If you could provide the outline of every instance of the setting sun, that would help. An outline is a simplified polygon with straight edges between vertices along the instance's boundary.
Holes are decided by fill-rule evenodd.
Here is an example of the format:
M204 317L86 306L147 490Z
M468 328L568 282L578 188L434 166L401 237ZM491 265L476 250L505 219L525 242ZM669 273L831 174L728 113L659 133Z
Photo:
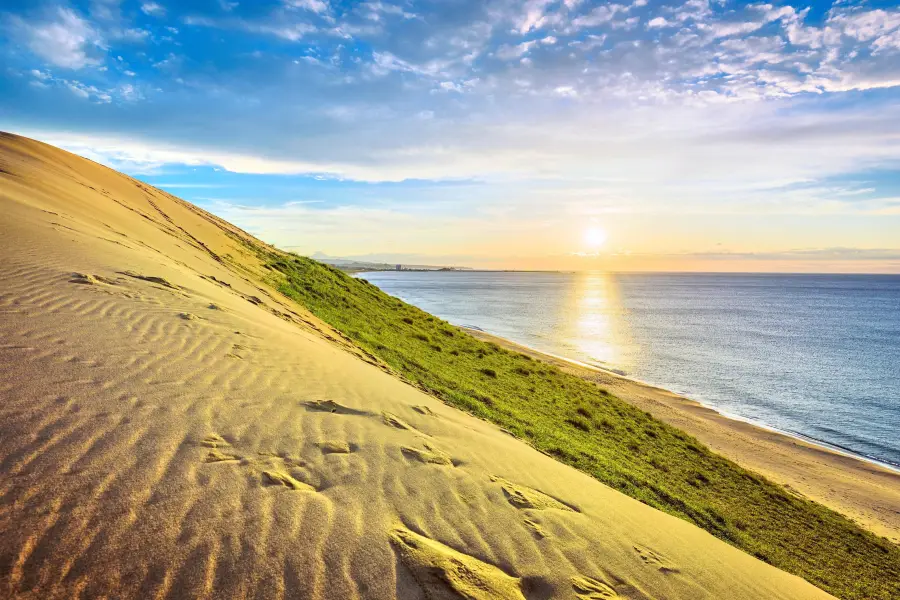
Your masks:
M591 227L584 232L584 241L587 246L593 249L597 249L603 245L607 239L607 234L604 229L597 227Z

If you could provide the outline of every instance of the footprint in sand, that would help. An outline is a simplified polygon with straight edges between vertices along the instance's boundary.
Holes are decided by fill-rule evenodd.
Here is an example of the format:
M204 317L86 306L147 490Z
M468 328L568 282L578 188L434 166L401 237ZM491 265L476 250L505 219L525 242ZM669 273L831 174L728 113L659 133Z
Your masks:
M613 600L617 599L640 600L656 600L653 596L649 595L637 586L625 580L607 573L600 579L583 576L576 576L571 579L571 584L576 597L580 600Z
M423 405L415 405L410 408L423 415L428 416L436 416L434 412L428 407Z
M190 321L199 319L200 318L191 313L180 313L179 316L181 319Z
M119 273L121 274L136 279L152 283L173 290L180 291L181 287L171 283L165 279L157 276L147 276L132 272L133 271L124 271Z
M233 344L231 351L225 355L228 358L243 360L248 350L246 346L239 344Z
M314 486L307 483L301 479L308 479L308 475L302 467L306 464L301 460L271 452L256 452L256 456L250 455L241 456L233 452L232 445L219 434L211 433L201 441L200 445L210 449L204 459L204 463L233 462L240 462L242 466L261 479L263 485L271 487L283 487L290 490L305 491L318 491Z
M302 403L306 406L307 410L318 412L326 412L346 415L367 416L372 415L369 412L346 407L332 400L320 400L318 401L309 401Z
M296 479L287 473L271 470L267 470L262 473L263 481L269 485L286 487L292 490L307 491L317 491L314 487Z
M204 459L204 463L213 463L231 461L238 461L242 459L239 456L231 452L231 444L219 435L215 433L211 433L202 440L199 445L210 449ZM226 449L229 451L224 451L220 449Z
M674 564L661 554L644 546L634 545L633 547L644 564L655 568L659 571L665 574L674 573L679 573L680 571Z
M552 509L571 512L581 512L576 508L566 504L544 493L526 486L515 484L502 478L495 476L491 476L491 481L500 483L503 491L509 503L517 508L524 509L534 509L539 510Z
M525 525L532 533L537 539L543 539L549 537L541 525L541 524L527 517L523 519Z
M444 466L455 466L453 461L449 455L425 442L424 449L420 449L407 446L402 446L401 451L407 458L427 464L434 464Z
M211 463L231 461L237 461L241 460L239 456L231 453L221 451L216 449L211 449L208 453L204 460L205 463Z
M433 600L458 600L462 598L470 600L525 600L520 585L522 580L507 574L497 567L481 561L471 556L461 553L434 540L415 533L403 527L399 527L390 532L390 540L401 560L421 587L426 597Z
M97 275L77 273L73 273L70 282L73 283L88 285L98 285L102 284L111 285L118 285L117 281L113 279Z
M217 433L211 433L204 438L200 443L203 446L210 448L230 447L232 445Z
M622 598L612 587L601 581L592 578L581 576L571 578L571 583L576 596L580 600L606 600Z
M385 424L395 428L415 432L421 435L428 435L421 432L394 414L389 412L382 412L382 418Z
M352 452L353 448L351 448L350 444L346 442L336 441L326 441L315 444L319 447L323 454L348 454Z

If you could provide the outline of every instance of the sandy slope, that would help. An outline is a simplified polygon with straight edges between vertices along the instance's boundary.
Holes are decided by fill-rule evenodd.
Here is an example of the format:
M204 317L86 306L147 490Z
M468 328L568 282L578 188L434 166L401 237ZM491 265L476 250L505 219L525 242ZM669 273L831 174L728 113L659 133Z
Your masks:
M484 332L471 330L472 335L530 355L586 379L599 383L622 399L651 413L657 418L689 433L718 453L800 494L846 515L862 526L895 542L900 542L900 473L874 463L866 461L774 431L724 416L716 411L677 394L605 371L546 354Z
M36 142L7 135L0 137L0 575L0 594L20 597L345 598L826 598L826 594L721 542L692 525L649 508L537 452L491 426L445 406L348 351L333 332L256 283L261 267L241 249L239 232L183 202L105 168Z

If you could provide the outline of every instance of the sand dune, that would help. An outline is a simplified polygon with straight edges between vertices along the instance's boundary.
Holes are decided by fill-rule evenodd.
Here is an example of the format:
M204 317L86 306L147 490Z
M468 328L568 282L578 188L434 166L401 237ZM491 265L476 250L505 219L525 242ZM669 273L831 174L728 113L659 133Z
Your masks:
M3 134L0 147L0 474L0 594L24 598L579 598L786 598L825 598L829 595L716 539L692 525L645 506L536 451L490 425L448 407L386 373L380 364L264 284L265 270L241 242L245 233L193 206L111 170L34 141Z

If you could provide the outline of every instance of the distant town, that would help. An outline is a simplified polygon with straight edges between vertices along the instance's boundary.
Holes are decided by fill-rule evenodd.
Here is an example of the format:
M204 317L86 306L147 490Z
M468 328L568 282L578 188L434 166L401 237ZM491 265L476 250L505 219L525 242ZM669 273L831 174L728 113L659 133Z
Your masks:
M374 262L357 260L345 258L329 256L317 251L310 257L318 261L351 273L369 271L469 271L474 270L468 267L392 263Z

